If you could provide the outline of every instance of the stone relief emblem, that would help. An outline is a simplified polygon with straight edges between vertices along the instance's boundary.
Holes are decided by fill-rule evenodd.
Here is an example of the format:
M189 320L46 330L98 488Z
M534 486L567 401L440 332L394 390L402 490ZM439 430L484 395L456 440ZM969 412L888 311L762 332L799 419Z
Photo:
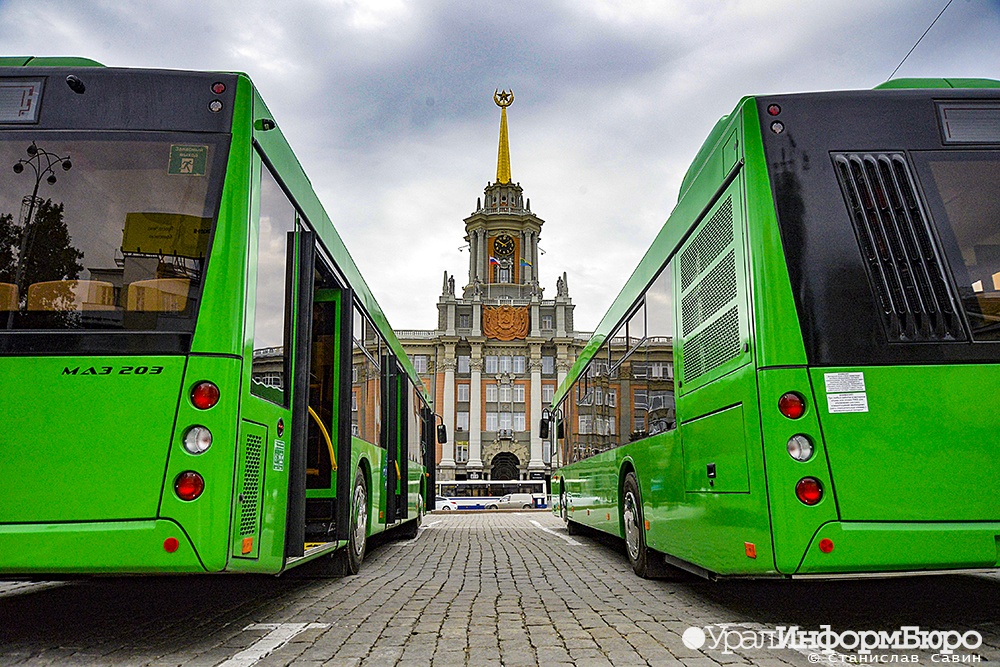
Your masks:
M506 305L498 307L485 307L483 314L483 331L489 337L504 341L509 341L517 339L523 339L527 336L529 329L529 308Z

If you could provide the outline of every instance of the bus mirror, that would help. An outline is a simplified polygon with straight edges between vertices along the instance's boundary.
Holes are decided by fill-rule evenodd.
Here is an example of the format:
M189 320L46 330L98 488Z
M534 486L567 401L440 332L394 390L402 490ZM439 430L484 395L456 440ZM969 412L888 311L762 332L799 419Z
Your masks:
M559 420L557 430L557 439L561 440L565 438L564 422Z
M447 443L447 427L443 424L437 425L437 442L441 444Z
M550 434L550 424L548 420L542 419L539 425L539 432L540 438L544 440L549 438Z

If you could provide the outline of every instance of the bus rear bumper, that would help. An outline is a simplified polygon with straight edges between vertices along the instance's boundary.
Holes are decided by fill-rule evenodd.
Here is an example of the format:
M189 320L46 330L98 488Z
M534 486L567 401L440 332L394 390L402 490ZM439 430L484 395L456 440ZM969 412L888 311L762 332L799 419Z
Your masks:
M140 520L134 521L43 524L0 524L0 576L87 574L202 573L206 571L186 534L175 522L167 520Z
M875 522L830 522L818 529L795 575L828 575L879 572L920 572L996 568L1000 562L1000 522L909 523Z

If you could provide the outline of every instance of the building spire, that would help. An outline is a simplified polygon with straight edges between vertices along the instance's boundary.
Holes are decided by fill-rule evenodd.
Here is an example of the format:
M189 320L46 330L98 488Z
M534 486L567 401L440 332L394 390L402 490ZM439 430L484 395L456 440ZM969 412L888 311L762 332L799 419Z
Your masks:
M514 102L514 96L512 90L507 90L503 91L495 90L494 101L502 110L501 117L497 169L497 182L501 184L506 184L511 182L511 175L506 108Z

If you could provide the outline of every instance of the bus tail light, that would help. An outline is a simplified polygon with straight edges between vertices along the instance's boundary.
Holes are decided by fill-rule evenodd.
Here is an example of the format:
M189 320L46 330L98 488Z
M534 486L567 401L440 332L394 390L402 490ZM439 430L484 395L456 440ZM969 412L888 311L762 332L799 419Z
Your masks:
M796 484L795 491L797 498L804 504L810 506L816 505L822 499L823 493L822 485L819 480L813 477L805 477Z
M210 430L203 426L196 425L188 429L184 436L183 445L186 451L194 455L200 454L208 450L212 444L212 435Z
M778 404L779 411L786 417L790 419L798 419L805 413L805 400L801 395L795 392L788 392L780 397Z
M169 553L175 553L179 548L179 540L174 537L169 537L164 540L163 546L164 550Z
M205 482L203 478L199 473L192 471L186 471L177 476L174 484L175 492L180 499L187 501L192 501L198 498L204 490L205 486Z
M216 405L220 398L220 390L215 384L209 381L203 381L196 384L191 391L191 399L192 403L197 409L204 410L210 409Z
M827 554L832 552L834 548L834 544L833 541L827 538L822 538L819 543L819 548L821 552Z

